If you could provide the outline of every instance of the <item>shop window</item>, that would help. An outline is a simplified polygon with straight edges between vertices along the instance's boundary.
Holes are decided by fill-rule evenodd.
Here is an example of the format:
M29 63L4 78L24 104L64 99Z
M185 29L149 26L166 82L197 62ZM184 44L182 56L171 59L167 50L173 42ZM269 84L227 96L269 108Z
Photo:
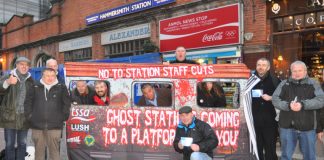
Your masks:
M300 30L304 28L304 15L296 15L298 16L294 16L294 22L295 24L294 23L295 29L296 30Z
M70 51L64 52L64 61L79 61L88 60L92 58L92 49L90 48L84 48L86 49L82 49Z
M274 32L281 32L283 29L283 19L281 18L276 18L278 19L274 19L273 24L274 22L274 29L273 27Z
M89 80L78 80L76 81L71 81L69 85L70 93L71 93L72 101L73 104L84 105L97 105L106 106L110 104L110 85L108 81L104 81L98 80L99 81Z
M319 12L318 11L317 16L316 20L317 18L317 22L318 24L316 25L324 25L324 12Z
M305 25L306 29L308 27L315 27L316 23L316 20L315 13L308 13L310 14L306 14L305 17Z
M11 61L10 65L10 69L12 69L16 68L15 62L16 64L17 57L16 57Z
M239 108L239 85L238 83L230 82L223 82L209 81L207 82L201 82L197 84L197 105L201 107L218 108Z
M143 107L147 106L156 107L171 107L172 105L173 100L172 95L172 89L173 87L171 83L163 82L139 82L133 84L133 102L135 106L139 106Z
M51 58L53 57L44 53L42 53L40 54L36 57L36 67L45 67L46 65L46 61Z
M285 31L289 31L292 30L293 26L293 17L291 16L287 17L285 17L284 20L284 29Z
M147 38L143 39L140 39L123 42L116 43L112 44L109 44L105 46L105 56L109 58L121 57L139 55L144 53L144 51L143 46L145 41L150 40Z

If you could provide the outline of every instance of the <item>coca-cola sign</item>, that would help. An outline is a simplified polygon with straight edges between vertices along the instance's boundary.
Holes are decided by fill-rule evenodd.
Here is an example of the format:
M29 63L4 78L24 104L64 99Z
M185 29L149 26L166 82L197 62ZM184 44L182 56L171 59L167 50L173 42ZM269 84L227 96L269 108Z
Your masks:
M202 42L205 42L218 41L223 39L223 32L215 32L215 33L211 35L205 34L203 37Z
M178 46L183 46L189 49L210 47L224 45L236 44L240 43L240 17L239 4L235 4L227 6L206 11L182 16L168 19L160 21L160 51L163 52L173 51Z

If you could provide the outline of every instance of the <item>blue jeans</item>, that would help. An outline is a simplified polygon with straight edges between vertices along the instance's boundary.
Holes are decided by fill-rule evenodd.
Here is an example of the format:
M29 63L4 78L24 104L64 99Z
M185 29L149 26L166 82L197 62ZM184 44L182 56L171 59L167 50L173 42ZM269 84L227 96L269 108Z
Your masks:
M208 154L201 152L192 152L190 158L190 160L212 160L212 158L208 156Z
M24 130L8 129L5 128L4 131L4 135L6 144L5 149L5 160L24 160L25 158L26 150L26 146L28 130ZM16 138L17 136L17 152L15 152L15 148Z
M281 160L292 160L292 156L294 152L296 145L298 139L299 141L299 146L301 151L303 155L303 159L306 160L316 160L316 134L315 130L305 131L300 131L293 129L288 129L280 128L280 132L281 148L282 153Z

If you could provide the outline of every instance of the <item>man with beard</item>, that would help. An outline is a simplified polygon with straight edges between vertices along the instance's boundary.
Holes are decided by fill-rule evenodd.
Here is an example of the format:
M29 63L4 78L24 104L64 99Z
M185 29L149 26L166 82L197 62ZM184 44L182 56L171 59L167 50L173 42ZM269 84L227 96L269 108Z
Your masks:
M281 80L270 74L269 69L270 71L270 63L268 59L264 58L260 58L256 64L256 75L262 80L252 88L252 111L256 136L257 143L258 153L260 160L277 160L276 149L276 141L278 133L277 123L275 119L276 115L275 109L271 102L273 93ZM263 149L266 153L264 155Z
M76 82L76 87L72 92L72 103L75 104L94 104L94 98L95 92L92 88L88 86L86 81L81 80Z
M177 47L175 52L176 58L176 60L174 61L168 62L164 62L162 63L166 65L170 64L177 63L194 64L200 64L192 60L187 60L186 57L186 49L182 46L178 46L180 47Z
M108 90L108 84L104 81L96 81L94 85L95 85L95 89L96 95L94 95L94 101L96 105L101 105L101 106L105 105L109 105L110 99L108 93L109 93Z

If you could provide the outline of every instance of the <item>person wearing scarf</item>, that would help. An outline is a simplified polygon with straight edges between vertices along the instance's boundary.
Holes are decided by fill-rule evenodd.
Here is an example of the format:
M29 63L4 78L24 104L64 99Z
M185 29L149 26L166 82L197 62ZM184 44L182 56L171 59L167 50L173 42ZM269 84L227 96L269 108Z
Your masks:
M56 71L51 68L45 68L42 72L42 77L40 81L30 88L28 88L28 94L26 98L25 105L25 113L28 120L32 129L32 139L35 145L35 160L45 160L46 147L48 148L49 154L49 159L54 160L60 160L60 150L59 150L61 135L64 123L69 117L70 111L71 102L69 94L67 88L64 84L59 83L56 76Z
M23 160L25 159L27 135L29 126L25 118L24 102L26 98L27 94L27 88L33 85L35 81L31 78L31 74L28 72L30 67L30 60L25 57L18 57L15 64L16 68L9 73L11 74L1 77L0 82L0 91L5 93L1 103L0 112L0 127L4 128L5 146L5 160ZM17 139L17 152L15 152L15 145Z
M255 85L252 90L252 112L254 123L259 160L277 160L278 158L276 152L276 145L278 134L278 125L275 119L277 115L275 108L272 104L272 95L276 88L280 82L278 78L271 74L270 73L270 61L265 58L260 58L256 64L256 75L260 78L260 82Z

